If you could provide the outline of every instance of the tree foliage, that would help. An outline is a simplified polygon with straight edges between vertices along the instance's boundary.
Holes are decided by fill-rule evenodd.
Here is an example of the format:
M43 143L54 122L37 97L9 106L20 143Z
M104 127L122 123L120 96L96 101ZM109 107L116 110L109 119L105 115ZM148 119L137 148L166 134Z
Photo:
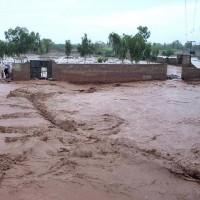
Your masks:
M127 46L127 42L126 35L120 36L116 33L112 32L113 33L109 34L109 43L112 45L114 53L115 53L115 57L116 55L121 61L122 59L122 64L125 58L126 58L127 50L128 50Z
M2 60L5 54L5 51L6 45L4 41L0 40L0 57Z
M39 33L31 32L28 37L27 40L28 44L29 42L28 51L33 51L34 53L38 52L38 50L40 43L40 37Z
M5 55L9 57L10 56L15 56L16 54L16 47L14 43L12 42L6 42L5 45Z
M145 48L145 41L142 35L138 33L134 36L129 36L128 43L128 47L130 55L131 61L132 63L133 61L133 60L137 63L142 59Z
M42 55L46 53L46 49L45 44L41 41L39 45L38 52L41 56Z
M145 60L149 60L151 57L152 50L152 46L151 43L146 43L145 46L144 52L144 56Z
M192 41L189 41L185 43L185 47L189 49L192 49Z
M121 61L123 62L129 54L131 62L135 61L137 63L144 57L147 59L149 59L151 52L151 45L149 44L147 44L147 40L150 36L150 30L149 32L147 27L145 27L139 26L138 29L139 32L133 36L124 34L121 36L116 33L112 32L113 33L109 34L109 41L112 47L115 54Z
M52 48L53 44L52 40L51 39L43 38L41 42L41 44L42 42L45 48L45 53L49 53Z
M141 36L142 34L143 39L144 37L145 42L146 42L148 38L149 38L151 34L149 30L148 32L148 27L144 26L145 27L142 26L141 26L137 27L137 28L139 32L138 32Z
M168 49L163 51L162 50L162 55L168 57L174 55L174 51L172 49Z
M172 42L171 47L173 49L178 49L176 50L181 49L183 48L183 46L179 40L176 40Z
M14 49L13 47L14 53L15 55L19 56L19 55L27 53L29 51L35 51L39 46L40 37L38 33L34 33L34 32L29 33L28 29L23 27L18 27L18 26L14 29L10 29L7 31L5 31L5 37L7 41L13 45L14 45Z
M77 49L81 56L82 57L84 57L86 61L86 57L88 55L92 55L94 51L94 48L92 43L90 39L87 38L87 34L84 34L83 38L82 36L82 43L80 44L78 44Z
M98 41L93 44L94 50L94 54L100 56L105 56L106 46L106 44L104 42Z
M156 61L157 59L158 53L159 55L160 45L156 43L153 43L152 47L151 48L151 60Z
M65 53L68 59L69 55L70 56L72 48L72 45L70 40L66 40L65 43Z

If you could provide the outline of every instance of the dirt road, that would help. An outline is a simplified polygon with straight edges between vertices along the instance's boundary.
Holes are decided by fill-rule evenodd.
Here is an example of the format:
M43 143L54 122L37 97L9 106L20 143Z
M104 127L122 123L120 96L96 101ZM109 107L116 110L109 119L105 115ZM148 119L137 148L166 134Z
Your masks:
M158 200L200 200L200 84L195 83L189 84L179 81L169 80L164 82L159 81L106 85L75 85L59 82L39 81L0 83L0 200L63 200L67 199L74 200L84 199L91 200L112 200L143 200L147 199Z

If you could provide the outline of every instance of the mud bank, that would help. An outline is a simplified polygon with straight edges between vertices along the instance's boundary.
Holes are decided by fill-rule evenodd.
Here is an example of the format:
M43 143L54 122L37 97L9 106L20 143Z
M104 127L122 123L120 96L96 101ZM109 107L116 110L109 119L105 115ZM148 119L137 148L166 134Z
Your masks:
M21 83L0 84L0 157L0 196L4 199L34 199L37 192L37 199L78 199L82 198L93 199L133 199L137 200L146 199L152 199L156 200L165 199L177 200L182 199L195 200L200 198L200 143L199 139L200 133L200 87L198 83L187 84L180 81L148 82L107 85L73 85L61 82L32 81Z

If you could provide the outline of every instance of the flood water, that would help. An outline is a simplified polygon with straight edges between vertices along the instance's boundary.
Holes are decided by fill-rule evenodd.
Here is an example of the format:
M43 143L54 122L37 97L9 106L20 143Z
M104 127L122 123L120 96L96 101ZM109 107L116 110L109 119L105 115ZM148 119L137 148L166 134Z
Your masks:
M186 199L195 200L200 199L200 186L198 182L200 178L200 144L199 140L200 128L200 83L186 83L181 80L151 81L118 84L94 85L74 85L62 82L50 81L37 81L20 82L20 84L10 83L0 83L0 200L39 199L51 200L68 198L74 200L78 200L84 195L85 199L128 200L141 200L145 199L160 200L175 200ZM168 73L180 75L181 68L168 66Z

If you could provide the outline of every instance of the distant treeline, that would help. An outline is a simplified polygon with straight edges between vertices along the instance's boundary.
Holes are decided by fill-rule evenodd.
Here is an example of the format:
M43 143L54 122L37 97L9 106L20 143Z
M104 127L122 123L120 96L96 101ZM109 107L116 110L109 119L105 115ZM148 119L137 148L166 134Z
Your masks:
M17 26L15 29L10 28L9 30L4 32L5 36L5 41L0 40L0 58L2 59L6 56L14 57L16 56L20 56L27 53L33 53L42 55L48 53L53 50L62 50L68 57L72 52L76 52L85 58L89 55L95 55L101 57L100 61L107 60L104 58L111 57L117 57L122 61L127 58L133 61L137 62L142 59L151 60L156 60L158 53L167 56L173 55L176 51L200 51L200 45L195 45L191 40L183 45L179 40L174 41L170 44L150 43L147 41L150 36L150 32L146 26L138 26L138 32L134 35L130 35L124 34L121 36L114 32L110 33L108 37L109 41L108 43L97 41L93 43L90 39L89 40L86 33L81 39L82 40L80 44L71 44L71 40L66 40L65 44L58 44L54 43L51 39L47 38L41 38L39 33L31 32L26 28Z

